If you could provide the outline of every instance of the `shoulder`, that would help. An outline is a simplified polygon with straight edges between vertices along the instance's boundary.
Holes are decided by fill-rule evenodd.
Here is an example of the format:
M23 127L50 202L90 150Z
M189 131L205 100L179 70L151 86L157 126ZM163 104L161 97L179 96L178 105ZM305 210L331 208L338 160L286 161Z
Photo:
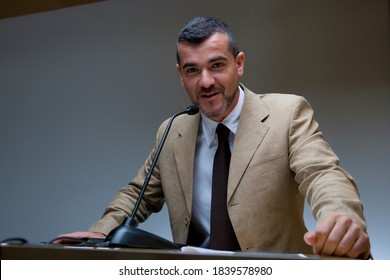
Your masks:
M256 93L244 87L245 97L245 107L250 111L256 111L267 112L267 114L288 115L294 112L299 112L307 110L311 111L312 110L311 106L305 97L296 94L284 93Z
M246 96L249 100L253 100L256 99L270 105L294 105L298 103L308 103L308 102L305 97L304 97L300 95L288 93L278 93L274 92L264 93L255 93L249 89L245 89Z

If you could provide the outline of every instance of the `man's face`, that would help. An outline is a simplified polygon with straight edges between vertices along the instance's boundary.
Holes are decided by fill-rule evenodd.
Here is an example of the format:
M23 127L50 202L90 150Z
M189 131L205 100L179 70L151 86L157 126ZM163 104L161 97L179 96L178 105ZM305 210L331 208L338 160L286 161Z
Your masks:
M193 103L199 105L200 110L209 118L215 121L220 122L233 110L238 101L239 96L238 82L244 71L244 53L239 53L236 59L228 48L228 37L222 33L216 33L200 44L191 44L187 42L180 42L178 45L178 52L180 59L180 64L175 65L179 72L182 85L185 87L190 98Z

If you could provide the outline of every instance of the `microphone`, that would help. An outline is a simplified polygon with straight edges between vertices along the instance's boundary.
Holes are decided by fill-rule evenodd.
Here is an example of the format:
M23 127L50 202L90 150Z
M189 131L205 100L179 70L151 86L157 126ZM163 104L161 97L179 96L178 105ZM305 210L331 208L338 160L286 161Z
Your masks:
M196 105L192 105L187 107L184 111L177 113L171 117L165 130L154 157L149 171L146 177L136 202L130 216L124 220L122 224L110 232L105 241L109 241L110 246L132 247L141 248L168 249L179 249L179 246L163 238L135 227L135 217L143 197L160 154L174 119L178 116L183 114L194 115L199 112L199 107Z
M193 105L188 106L183 112L184 113L187 113L189 115L194 115L198 113L199 112L199 108L198 105L193 104ZM182 114L182 113L178 113L181 114Z

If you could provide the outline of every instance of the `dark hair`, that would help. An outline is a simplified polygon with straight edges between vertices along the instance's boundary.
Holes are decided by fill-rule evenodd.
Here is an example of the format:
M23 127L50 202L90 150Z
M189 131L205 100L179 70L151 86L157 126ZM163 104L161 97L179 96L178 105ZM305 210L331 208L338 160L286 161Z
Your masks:
M228 25L221 20L214 17L201 16L195 18L191 20L180 30L178 38L177 44L181 42L187 42L195 44L199 44L201 43L216 33L222 33L227 35L228 39L228 48L232 53L235 58L239 52L239 47L234 34ZM177 49L176 55L178 64L180 64L180 58Z

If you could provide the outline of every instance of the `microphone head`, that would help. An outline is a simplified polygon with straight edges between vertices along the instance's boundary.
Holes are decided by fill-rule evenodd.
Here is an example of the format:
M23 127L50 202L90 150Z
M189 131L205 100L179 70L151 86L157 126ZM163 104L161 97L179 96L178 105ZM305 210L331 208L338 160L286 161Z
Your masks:
M199 106L194 104L189 106L188 106L185 111L188 115L194 115L198 113L199 111Z

